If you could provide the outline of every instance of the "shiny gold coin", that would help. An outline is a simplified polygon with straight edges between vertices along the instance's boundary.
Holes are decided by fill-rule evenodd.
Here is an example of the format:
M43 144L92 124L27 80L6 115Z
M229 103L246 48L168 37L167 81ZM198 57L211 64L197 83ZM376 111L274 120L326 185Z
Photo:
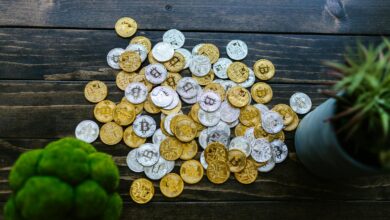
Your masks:
M126 99L128 98L124 97L121 100L121 102L125 102L129 104L134 106L136 115L140 114L141 113L142 113L144 107L144 103L136 104L131 103Z
M234 150L229 150L228 155L228 159L227 163L231 172L239 172L243 170L245 168L246 164L246 154L241 151L237 149L232 149Z
M124 38L126 38L130 37L136 33L137 29L137 24L135 20L129 17L125 17L121 18L116 22L115 27L116 33L120 36Z
M91 81L85 86L84 91L85 98L90 102L95 103L97 103L104 100L107 97L108 91L107 87L104 82L96 80L92 81Z
M245 106L249 104L250 99L250 95L249 91L241 86L235 86L230 89L229 89L227 94L227 98L230 104L236 107L240 108Z
M163 177L160 182L160 187L161 193L165 196L169 198L173 198L179 196L182 192L184 188L184 183L182 179L178 174L174 173L169 173Z
M285 131L292 131L296 129L299 124L299 120L300 121L298 116L294 111L293 113L294 115L293 120L290 124L285 127L284 128Z
M208 164L212 162L213 161L221 161L226 162L228 157L228 153L225 147L222 143L216 142L210 142L204 151L204 154L206 161Z
M179 159L182 153L183 149L180 143L176 138L172 137L168 137L162 141L160 145L160 154L163 158L167 160L172 161Z
M150 64L160 63L153 57L153 56L151 52L149 52L148 55L148 60Z
M201 124L198 117L198 113L200 109L200 106L198 102L196 103L193 105L192 105L189 116L193 119L196 123Z
M280 114L282 116L284 123L285 126L287 126L293 122L295 114L291 107L285 104L276 104L271 110L276 112Z
M148 37L141 36L137 36L133 38L132 38L130 42L130 44L138 44L142 45L146 48L148 53L151 51L152 44L151 43L150 39L146 38Z
M133 72L137 70L138 70L141 65L141 58L137 52L131 51L126 51L122 53L119 58L119 65L121 68L123 70L127 72Z
M253 160L251 159L247 159L245 168L242 171L234 173L235 177L237 180L239 182L243 184L249 184L255 182L257 178L258 174L257 166Z
M180 159L184 160L188 160L193 159L196 155L198 151L198 146L196 141L194 140L190 141L192 142L182 143L181 144L183 150L182 153L180 157Z
M196 80L197 81L199 85L204 86L209 84L213 82L215 75L213 70L210 70L208 74L204 76L200 77L196 76L192 74L192 78Z
M193 120L186 115L179 115L174 117L177 118L172 131L179 140L183 142L188 142L192 141L195 137L197 132L197 127Z
M275 68L271 61L264 59L259 59L261 60L256 61L253 67L253 70L257 78L261 80L268 80L270 79L274 76L275 72Z
M144 103L144 107L145 111L151 114L156 114L161 112L161 109L158 107L151 101L150 94L149 94L147 99Z
M175 73L169 72L168 73L166 80L160 85L167 86L168 86L175 90L176 90L177 85L179 81L182 77L179 73Z
M258 124L261 123L261 116L260 112L257 108L252 105L248 105L240 109L240 112L239 119L242 124L248 127L253 127Z
M121 71L117 74L116 79L116 84L118 88L124 91L128 85L129 84L131 83L133 79L136 75L136 73L128 73L124 71Z
M209 59L211 63L212 64L216 63L220 56L220 53L218 47L213 44L208 43L204 43L199 49L197 54L199 55L203 55L209 58Z
M123 131L122 127L117 124L113 122L109 122L105 124L100 128L100 138L102 142L108 145L114 145L118 143L122 140L123 135Z
M219 95L221 97L221 101L225 100L225 91L224 87L220 84L216 83L211 83L207 85L206 85L204 89L204 91L212 91Z
M271 87L267 84L262 82L258 82L253 85L251 89L251 93L252 97L255 102L264 104L270 102L273 96L273 92Z
M154 187L152 182L147 179L143 178L139 178L139 179L134 180L131 185L129 193L133 201L139 204L144 204L149 202L153 197L155 192Z
M180 99L176 107L172 109L168 110L164 109L161 109L161 112L167 115L176 113L180 112L180 111L182 108L182 103Z
M240 136L244 136L246 131L249 127L246 126L240 123L235 127L234 131L235 133L236 138L237 137Z
M133 82L139 82L144 84L147 88L149 92L152 90L153 86L153 84L146 80L145 75L138 75L133 78Z
M207 176L210 181L211 182L215 184L221 184L227 181L230 176L230 172L229 167L226 162L220 161L216 160L218 161L213 161L209 163L208 164L207 170L206 172Z
M123 135L123 140L126 145L132 148L138 148L138 147L146 142L146 138L143 138L136 135L132 127L133 126L130 126L126 128Z
M261 124L259 124L254 127L254 135L256 139L260 138L264 138L268 141L271 142L275 139L275 135L273 134L268 133L262 128Z
M187 160L189 161L185 161L181 166L180 171L180 176L182 177L183 181L189 184L194 184L199 182L203 177L203 167L200 162L199 162L196 160Z
M105 123L109 122L113 120L113 116L114 110L116 106L115 103L109 100L104 100L95 105L94 110L94 115L97 121L98 120L100 122Z
M169 60L163 63L163 64L168 71L173 72L180 72L185 66L185 60L184 56L180 53L179 52L175 52L172 58Z
M282 131L278 132L278 133L274 135L274 140L277 139L278 139L284 142L285 140L285 135L283 131ZM294 123L290 124L291 125Z
M146 67L142 67L139 72L138 74L141 75L145 75L145 73Z
M172 135L168 133L165 129L164 124L165 120L165 116L164 118L161 118L160 123L160 128L163 134L168 137L172 136Z
M227 74L229 78L230 79L235 82L237 83L241 83L248 79L249 75L249 69L246 64L237 61L230 64L227 70Z
M125 102L120 102L116 107L114 111L113 118L115 122L119 125L124 126L126 126L130 124L134 121L136 114L135 109L133 105Z

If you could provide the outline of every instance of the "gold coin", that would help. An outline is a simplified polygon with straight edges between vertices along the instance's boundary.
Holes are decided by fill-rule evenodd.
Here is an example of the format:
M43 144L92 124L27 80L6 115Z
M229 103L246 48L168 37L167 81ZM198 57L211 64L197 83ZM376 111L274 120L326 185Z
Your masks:
M265 138L267 141L272 142L275 138L275 136L277 135L268 133L262 128L261 124L259 124L254 127L254 135L256 139L261 138Z
M239 119L242 124L248 127L253 127L261 122L261 116L260 112L257 108L252 105L248 105L240 109L240 112Z
M137 36L133 38L132 38L130 42L130 44L138 44L143 45L146 49L148 53L150 52L152 45L150 39L146 38L148 37L141 36Z
M142 67L144 68L141 68L138 74L141 75L145 75L145 73L146 67Z
M284 128L285 131L292 131L296 129L298 125L300 120L299 119L298 115L294 112L293 113L294 115L293 120L290 124L285 127Z
M116 79L116 84L118 88L124 91L126 89L127 85L131 83L133 79L136 75L136 73L128 73L124 71L121 71L117 74Z
M251 89L251 95L255 102L264 104L270 102L273 96L273 92L271 87L267 84L262 82L257 82L259 83L254 84Z
M161 109L154 104L151 100L150 94L149 94L146 101L144 103L144 107L145 111L151 114L156 114L161 112Z
M139 178L139 179L134 180L131 185L129 193L133 201L139 204L143 204L147 203L153 198L154 194L154 187L152 182L147 179L143 178Z
M212 183L217 184L221 184L227 181L230 176L230 172L229 167L226 162L220 161L216 160L218 161L213 161L210 163L208 163L208 165L206 173L208 178Z
M244 136L246 131L249 127L246 126L240 123L235 127L234 133L235 131L235 136Z
M273 64L269 60L263 59L259 59L261 60L256 61L253 67L253 70L257 78L261 80L268 80L272 78L274 76L275 72L275 68Z
M192 105L189 116L197 123L200 124L199 118L198 117L198 113L200 109L200 106L198 102L196 103L193 105Z
M113 118L115 122L119 125L124 126L131 124L134 121L136 114L134 106L130 104L125 102L120 102L116 107L114 111Z
M174 117L178 118L177 119L174 127L172 131L179 140L183 142L188 142L192 141L195 137L197 132L197 127L193 120L191 119L186 115L179 115Z
M124 143L128 146L132 148L138 148L138 147L146 142L146 138L143 138L136 135L131 125L125 129L123 136Z
M228 159L227 163L231 172L239 172L243 170L245 168L246 164L246 155L242 151L237 149L232 149L234 150L230 150L228 154Z
M248 79L249 75L249 69L246 64L237 61L230 64L227 70L227 74L229 78L230 79L235 82L237 83L241 83Z
M180 99L176 107L172 109L169 110L165 109L161 109L161 112L167 115L176 113L180 112L180 111L182 107L182 103Z
M240 108L245 106L249 104L250 98L250 96L249 91L241 86L234 86L228 90L227 97L229 103L236 107Z
M144 84L147 88L149 92L152 90L153 86L153 84L146 80L145 75L137 75L133 78L133 82L139 82Z
M165 129L164 125L165 119L165 117L161 119L160 124L160 128L163 134L168 137L171 136L172 136L172 135L168 133Z
M287 126L293 122L295 114L291 107L285 104L276 104L271 110L276 112L280 114L282 116L284 123L285 126Z
M153 57L153 55L150 51L148 54L148 60L150 64L160 63Z
M123 131L122 127L117 124L113 122L109 122L105 124L100 128L100 138L103 143L107 145L114 145L118 143L122 140L123 135Z
M182 77L179 73L168 72L168 74L166 80L160 85L167 86L168 86L175 90L176 90L177 85L179 81Z
M103 100L107 97L108 91L107 87L104 82L96 80L92 81L91 81L85 86L84 91L85 98L90 102L95 103L97 103Z
M278 139L284 142L285 140L285 135L283 131L282 131L278 132L278 133L274 135L274 139ZM291 125L294 123L290 124Z
M220 53L218 47L213 44L208 43L204 43L199 49L197 53L199 55L203 55L209 58L211 64L212 64L216 63L220 56Z
M253 160L249 159L247 159L245 168L242 171L234 173L235 177L237 180L239 182L243 184L249 184L255 182L256 178L257 180L258 173L257 166Z
M141 113L142 113L144 107L144 103L136 104L130 103L127 99L126 97L123 97L121 101L121 102L125 102L129 104L134 106L136 115L137 115Z
M206 161L208 164L212 162L213 161L221 161L226 162L228 157L228 153L225 147L222 143L216 142L210 142L204 151L204 154Z
M97 121L98 120L100 122L105 123L109 122L113 120L113 113L116 106L115 103L109 100L104 100L95 105L94 110L94 115Z
M203 166L196 160L187 160L189 161L185 161L181 166L180 171L180 176L182 177L183 181L189 184L194 184L199 182L203 177Z
M127 72L133 72L137 70L138 70L141 65L141 59L138 53L133 51L126 51L122 53L119 58L119 65L121 68L123 70Z
M122 37L125 38L132 37L130 36L134 35L137 30L137 24L135 20L129 17L123 17L118 20L115 25L115 29L117 34Z
M179 52L175 52L172 58L169 60L163 63L163 64L168 71L173 72L178 72L182 70L185 66L185 60L184 56L180 53Z
M182 179L178 174L174 173L169 173L163 177L160 182L160 187L161 193L165 196L169 198L173 198L179 196L182 192L184 188L184 183Z
M213 82L215 75L213 70L210 70L208 74L204 76L198 77L200 76L194 76L196 75L192 74L192 78L196 80L197 81L199 85L204 86L209 84Z
M172 161L179 159L182 153L183 149L179 142L176 138L172 137L168 137L162 141L160 145L160 154L163 158L167 160Z
M182 153L180 157L180 159L185 160L189 160L195 157L198 151L198 146L196 141L194 140L190 141L192 142L182 143L181 144L183 150Z
M222 102L225 98L225 90L223 86L217 83L211 83L207 85L206 85L204 89L204 91L212 91L219 95L221 99Z

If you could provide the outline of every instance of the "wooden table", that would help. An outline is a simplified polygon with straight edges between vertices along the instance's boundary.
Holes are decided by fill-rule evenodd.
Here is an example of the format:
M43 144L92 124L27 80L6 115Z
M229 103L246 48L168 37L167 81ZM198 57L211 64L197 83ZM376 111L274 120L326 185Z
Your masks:
M175 28L183 31L187 39L185 47L190 49L198 43L209 42L216 44L221 50L222 56L226 57L225 46L231 39L240 39L248 43L249 53L245 63L252 66L254 61L261 58L269 59L276 65L277 74L270 82L275 94L271 104L286 103L295 90L305 92L311 97L315 107L327 98L318 92L334 80L321 62L328 60L342 60L346 46L355 47L357 40L367 43L378 43L382 36L390 33L390 1L380 0L264 0L260 1L252 0L229 1L223 0L189 0L185 1L173 0L146 0L131 1L109 0L84 1L70 0L12 1L0 0L0 203L4 204L11 192L8 186L7 177L12 165L20 153L45 146L49 142L61 137L73 135L75 127L82 119L93 119L93 106L84 99L83 89L87 81L94 79L105 80L109 88L109 99L119 101L123 94L116 86L114 80L117 72L109 68L106 63L106 53L113 47L125 47L130 40L117 37L113 28L116 20L123 16L133 17L139 24L138 35L146 35L155 43L160 41L165 30ZM112 154L120 169L121 177L120 192L124 200L123 219L153 217L193 219L252 218L273 219L285 217L291 218L326 219L388 219L390 215L390 176L380 176L333 182L322 180L309 173L299 162L294 152L293 133L289 133L286 138L290 151L289 158L269 173L260 175L256 183L247 186L240 184L232 178L225 184L219 186L211 184L205 177L198 185L185 185L185 192L177 199L168 199L162 196L158 188L152 202L143 206L136 205L129 198L128 191L131 181L144 175L131 172L124 161L129 149L123 143L110 148L98 142L94 143L98 150Z

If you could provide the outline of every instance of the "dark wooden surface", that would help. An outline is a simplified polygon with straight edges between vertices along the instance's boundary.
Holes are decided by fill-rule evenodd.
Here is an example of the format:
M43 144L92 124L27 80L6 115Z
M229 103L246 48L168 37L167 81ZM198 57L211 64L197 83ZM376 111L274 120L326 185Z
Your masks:
M319 91L327 88L333 80L322 63L326 60L342 60L346 46L354 47L357 40L366 43L378 43L382 36L390 33L390 1L378 0L367 1L361 0L301 0L285 1L281 0L203 1L120 1L116 0L86 1L48 1L0 0L0 206L4 203L10 194L7 179L12 164L22 152L42 147L49 142L61 137L72 135L78 122L84 119L92 119L93 106L84 99L83 88L88 80L96 79L105 80L109 88L109 99L119 101L123 94L115 85L114 79L116 72L107 67L105 58L108 51L115 47L125 47L129 40L118 38L113 29L115 21L122 16L130 16L136 19L140 27L137 34L149 36L154 43L160 40L164 31L170 28L182 29L187 39L185 47L190 48L199 43L210 42L219 46L223 55L226 56L224 47L231 39L241 39L248 43L249 55L245 62L250 65L259 58L267 58L275 63L277 71L276 75L270 82L275 94L271 104L288 103L289 96L298 90L309 94L315 107L326 99ZM288 133L286 137L290 150L289 158L269 173L260 175L256 183L247 186L241 185L232 178L221 186L212 185L205 177L198 185L185 185L185 192L177 199L167 199L160 194L156 180L156 196L150 204L143 206L135 205L129 198L128 191L131 181L144 175L132 173L126 166L125 159L129 149L122 143L113 147L103 145L99 141L94 144L97 149L112 154L119 167L121 175L120 192L125 202L122 219L138 219L148 217L174 219L180 216L187 219L255 218L272 219L286 218L299 219L388 219L390 215L390 176L380 176L334 181L322 180L308 172L299 161L294 152L293 133ZM181 164L177 163L175 173Z

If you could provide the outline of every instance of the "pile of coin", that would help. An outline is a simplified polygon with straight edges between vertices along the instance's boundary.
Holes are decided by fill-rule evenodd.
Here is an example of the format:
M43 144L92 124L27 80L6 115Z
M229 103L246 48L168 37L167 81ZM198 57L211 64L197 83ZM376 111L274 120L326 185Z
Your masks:
M221 184L227 181L232 173L237 181L243 184L250 184L257 180L258 172L268 172L274 168L275 164L284 161L288 155L288 149L284 141L284 131L292 131L299 125L299 119L296 113L304 114L311 110L311 100L306 94L298 92L291 96L290 105L278 104L269 109L265 104L271 101L273 94L271 86L263 81L271 79L275 73L275 67L269 60L261 59L255 62L252 69L241 61L248 55L248 48L245 42L238 40L231 40L226 47L227 57L220 57L219 47L211 43L200 43L190 51L184 48L185 36L179 30L171 29L164 33L162 40L153 46L150 40L144 36L133 37L126 49L114 48L107 55L108 66L120 70L116 77L116 85L125 93L119 104L106 99L108 91L107 86L102 81L90 81L85 88L85 96L88 101L96 104L93 112L96 120L104 125L99 128L98 124L90 120L82 121L76 128L76 137L89 143L95 141L100 133L100 140L106 145L115 145L122 141L132 149L127 156L127 163L130 170L139 173L143 172L147 178L141 178L131 182L130 195L135 202L142 204L151 200L154 194L154 186L150 180L160 180L160 189L162 194L170 198L180 195L184 188L184 184L196 184L203 178L205 169L208 180L215 184ZM137 24L132 18L126 17L118 20L115 26L116 33L122 37L131 37L136 33ZM176 160L183 160L179 174L172 173ZM203 150L197 158L199 149Z

